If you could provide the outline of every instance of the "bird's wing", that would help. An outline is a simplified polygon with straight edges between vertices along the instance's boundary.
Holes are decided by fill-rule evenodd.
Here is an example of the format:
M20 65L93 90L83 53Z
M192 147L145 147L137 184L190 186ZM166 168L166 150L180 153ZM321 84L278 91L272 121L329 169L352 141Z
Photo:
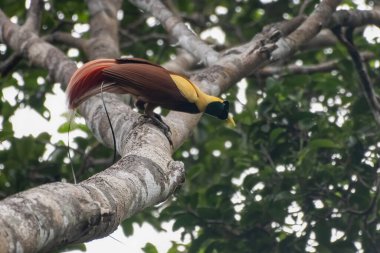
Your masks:
M144 97L146 103L153 104L172 110L182 111L192 113L198 113L199 109L193 101L197 101L197 93L191 83L183 77L177 74L172 73L160 66L143 60L132 58L134 59L123 59L123 63L116 64L107 68L103 69L103 74L106 80L107 81L112 82L125 93L129 93L137 97Z
M181 94L185 97L187 101L191 103L195 103L198 99L198 95L193 85L190 81L183 77L179 75L172 73L171 72L170 76L174 82Z
M132 60L126 59L124 63L114 65L110 67L103 69L103 74L108 81L117 83L115 85L125 90L125 93L130 93L136 96L142 96L148 98L150 101L157 100L162 103L171 101L172 103L185 102L189 102L186 97L184 97L171 77L169 71L158 65L152 64L144 60L137 59L133 58Z
M146 64L162 68L161 66L153 63L145 59L139 58L118 58L117 60L116 58L116 63L121 64L129 63Z

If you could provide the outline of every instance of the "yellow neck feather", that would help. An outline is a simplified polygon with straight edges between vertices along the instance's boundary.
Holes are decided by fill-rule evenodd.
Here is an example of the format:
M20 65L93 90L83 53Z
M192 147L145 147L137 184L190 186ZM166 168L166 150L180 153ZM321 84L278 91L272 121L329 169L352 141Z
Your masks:
M223 102L223 100L217 97L211 96L207 94L200 90L197 86L187 79L179 75L173 74L170 75L170 76L183 96L191 103L195 103L200 112L204 112L208 104L212 102Z

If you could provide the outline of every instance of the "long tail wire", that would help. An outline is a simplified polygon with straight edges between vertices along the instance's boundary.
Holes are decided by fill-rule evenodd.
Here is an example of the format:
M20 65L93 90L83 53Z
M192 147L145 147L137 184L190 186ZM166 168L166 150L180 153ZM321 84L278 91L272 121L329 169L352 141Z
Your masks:
M113 163L115 163L117 154L116 145L116 140L113 127L110 119L109 114L107 109L106 104L104 100L103 89L104 83L103 81L100 88L101 90L101 95L102 101L106 114L107 118L111 131L113 139L113 147L114 151L113 156Z
M106 104L104 100L103 89L104 82L102 82L101 87L101 97L102 101L106 114L108 122L109 123L112 134L113 140L113 146L114 150L113 159L113 164L116 160L117 153L116 148L116 140L113 127L110 119L109 114L107 109ZM72 157L70 153L70 139L71 123L75 115L75 113L72 113L70 116L68 130L68 151L67 149L69 159L70 161L71 170L74 183L75 184L77 184L77 182L73 165L73 161ZM114 237L110 235L109 236L109 237L118 242L124 245L126 245L126 244Z
M71 123L75 115L75 111L73 111L70 116L69 120L68 131L67 137L68 149L67 151L69 160L70 160L70 165L73 179L74 183L74 184L78 184L77 183L76 177L73 165L73 160L70 151L70 139Z
M111 131L113 139L113 146L114 150L113 157L113 163L115 163L116 159L117 152L116 147L116 140L113 127L111 122L104 98L103 91L104 82L103 81L100 88L101 90L101 97L102 101L105 111L107 118ZM108 235L109 237L118 242L124 245L126 245L126 244L116 238L111 235Z
M114 130L111 121L106 105L104 98L103 89L104 83L103 81L100 88L101 90L101 97L102 101L105 111L110 128L112 133L113 141L113 147L114 151L113 156L113 164L116 160L117 153L116 148L116 140ZM67 136L68 150L67 150L69 161L70 159L70 164L72 176L75 185L76 183L77 185L77 181L74 168L73 165L73 159L70 152L70 138L71 124L73 120L75 115L75 111L70 115Z

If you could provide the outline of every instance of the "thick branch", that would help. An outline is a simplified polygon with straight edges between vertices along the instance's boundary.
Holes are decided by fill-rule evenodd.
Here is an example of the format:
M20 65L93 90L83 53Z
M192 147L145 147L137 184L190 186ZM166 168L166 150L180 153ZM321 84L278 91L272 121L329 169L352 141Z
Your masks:
M87 47L86 53L89 57L89 59L94 59L107 57L108 58L116 58L120 56L119 47L118 28L117 11L120 9L122 1L120 0L111 0L107 1L97 0L86 0L90 13L91 17L90 22L90 39Z
M185 75L187 70L189 70L194 66L195 66L197 62L196 60L191 54L184 50L178 50L178 54L175 59L168 62L162 65L165 68L171 71Z
M11 47L14 51L28 59L33 65L41 67L48 70L51 77L56 81L61 83L65 86L68 82L72 74L76 68L75 64L59 50L48 43L41 39L34 33L28 30L24 27L20 27L10 22L4 13L0 9L0 41L2 41Z
M119 23L117 19L117 11L120 9L122 1L118 0L103 1L101 0L86 0L90 14L90 39L86 41L86 46L84 49L87 58L91 60L99 58L117 58L120 56L119 47L119 42L118 33ZM103 144L109 147L113 147L113 139L111 131L103 105L95 112L92 110L99 107L93 105L101 104L100 94L83 103L78 109L81 115L86 119L86 123L93 132L95 137ZM107 109L113 104L122 104L116 95L110 94L104 94L108 101L107 104ZM113 125L116 130L117 140L121 140L118 135L125 131L125 129L119 129L117 125ZM112 108L109 108L111 120L119 117L120 115L114 114ZM121 152L122 148L118 147L117 151L121 156L125 155Z
M41 17L43 6L42 8L43 1L41 0L31 0L30 5L30 7L27 13L27 18L23 26L26 30L29 30L38 33L40 26Z
M331 31L330 29L322 29L316 36L299 47L300 50L317 50L322 48L331 47L336 45L338 41L336 37Z
M130 2L145 11L149 12L156 18L160 21L163 26L168 32L176 41L179 45L190 53L194 55L198 60L202 60L206 65L210 65L216 62L219 57L218 53L205 43L198 37L182 22L180 18L176 16L159 0L155 1L129 0Z
M0 202L0 252L51 252L51 249L73 242L82 242L105 236L115 230L121 221L146 207L162 201L174 191L176 186L182 184L184 172L182 163L173 162L167 163L170 158L159 150L149 149L150 155L161 158L152 163L151 159L132 154L124 157L116 164L104 171L77 185L57 183L43 185L7 198Z
M372 24L380 27L380 9L374 9L372 10L340 10L336 12L335 12L330 21L329 27L341 26L356 27Z
M280 59L284 59L291 54L298 50L299 47L317 35L322 28L327 26L331 17L337 6L341 1L339 0L323 0L316 9L306 20L301 26L288 36L277 43L278 49L273 52L272 56L272 60L275 61Z
M340 10L334 13L328 25L328 28L332 28L338 26L358 27L372 24L375 25L380 26L380 9L375 8L374 10L348 10ZM322 29L317 36L308 41L300 46L300 49L304 50L317 49L328 47L336 45L338 41L330 29Z

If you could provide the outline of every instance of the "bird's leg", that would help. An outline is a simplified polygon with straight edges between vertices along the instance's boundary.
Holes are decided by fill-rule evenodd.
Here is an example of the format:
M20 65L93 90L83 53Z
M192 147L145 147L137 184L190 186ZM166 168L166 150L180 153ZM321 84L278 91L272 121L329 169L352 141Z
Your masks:
M154 124L162 129L163 129L165 135L168 139L171 146L173 146L173 144L171 138L171 132L170 128L162 119L160 115L153 112L153 109L157 106L147 103L145 107L145 109L144 113L150 118L151 118Z
M139 110L140 109L144 108L144 114L140 116L151 120L153 124L162 129L165 135L168 139L171 146L173 146L173 144L171 138L171 132L170 128L162 119L161 115L154 113L153 111L156 106L145 102L144 101L140 99L136 101L136 106Z
M135 105L139 111L144 111L145 109L146 102L143 100L138 98L135 103Z

